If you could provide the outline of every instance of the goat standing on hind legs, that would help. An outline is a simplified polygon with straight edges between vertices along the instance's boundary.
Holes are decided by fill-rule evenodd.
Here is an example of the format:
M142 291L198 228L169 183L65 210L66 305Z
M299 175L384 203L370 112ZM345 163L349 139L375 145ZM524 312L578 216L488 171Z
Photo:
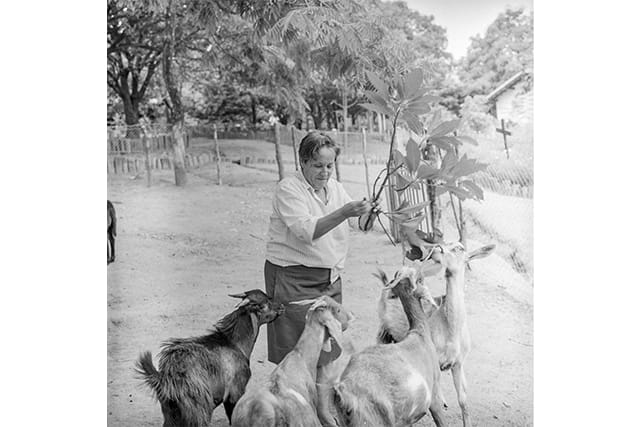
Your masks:
M186 339L173 339L165 343L160 354L159 371L154 367L150 351L141 355L136 365L137 371L145 382L154 392L161 405L164 418L164 427L208 427L214 409L223 402L227 417L230 421L236 403L244 392L251 375L249 360L261 325L272 321L284 311L282 304L276 305L261 290L252 290L241 294L229 296L242 299L235 310L217 322L210 334Z
M107 199L107 264L114 262L115 258L115 247L116 225L116 214L115 209L112 203Z
M423 263L422 271L434 272L433 263L445 269L446 295L436 298L432 304L437 307L428 318L429 330L439 358L440 370L451 370L453 381L462 415L463 425L467 427L471 425L466 400L467 385L464 370L464 362L470 351L471 341L468 328L464 294L465 276L465 268L469 261L485 257L494 251L496 245L488 245L468 253L460 242L432 244L428 242L420 248L414 247L410 253L417 254L417 258L407 255L411 259L420 259ZM384 290L381 296L379 313L381 324L379 336L397 342L405 338L407 329L398 313L397 304L388 297ZM423 284L423 292L429 293L428 288Z
M400 299L408 321L409 331L405 339L398 343L374 345L354 354L345 369L338 384L334 387L336 407L341 425L352 427L368 426L385 427L409 426L417 422L429 411L438 427L444 426L443 406L440 399L439 384L440 373L437 354L428 329L427 319L421 304L415 283L416 270L404 266L396 275L393 281L385 284Z
M321 351L330 352L332 344L343 348L342 331L346 329L353 317L350 313L343 309L339 303L327 296L322 296L316 299L291 302L290 304L311 305L306 314L304 330L294 347L272 372L264 385L247 390L236 406L232 419L232 427L322 427L317 414L318 397L316 384L318 364Z

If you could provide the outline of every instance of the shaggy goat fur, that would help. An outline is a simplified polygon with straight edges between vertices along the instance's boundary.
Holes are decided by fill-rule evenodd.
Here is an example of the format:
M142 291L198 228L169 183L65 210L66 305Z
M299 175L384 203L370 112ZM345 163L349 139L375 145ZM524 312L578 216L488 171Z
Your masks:
M277 307L261 290L253 290L237 296L244 298L237 308L220 320L208 335L183 339L173 339L163 344L159 359L159 371L154 368L150 351L143 353L137 363L137 371L146 383L154 392L162 407L165 427L201 427L208 426L213 411L220 403L224 404L227 416L230 420L235 405L244 392L247 383L251 375L249 359L258 334L260 325L274 320L283 310L282 306Z

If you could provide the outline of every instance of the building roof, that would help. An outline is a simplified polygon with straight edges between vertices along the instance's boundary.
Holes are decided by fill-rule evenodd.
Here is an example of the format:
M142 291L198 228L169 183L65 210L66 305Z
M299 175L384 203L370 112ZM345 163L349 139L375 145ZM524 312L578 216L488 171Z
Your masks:
M525 71L520 71L510 78L501 84L487 96L487 101L489 102L493 100L506 90L514 85L526 74Z

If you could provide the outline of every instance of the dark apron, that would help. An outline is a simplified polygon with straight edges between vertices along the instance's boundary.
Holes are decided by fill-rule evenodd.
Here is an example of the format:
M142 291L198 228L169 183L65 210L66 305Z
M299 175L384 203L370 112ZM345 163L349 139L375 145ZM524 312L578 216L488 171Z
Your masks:
M285 267L277 266L266 260L264 269L266 294L276 303L281 303L285 305L285 312L274 321L267 325L268 353L268 360L277 364L293 349L304 329L306 312L310 305L287 305L288 302L315 298L325 295L330 296L338 302L342 303L341 278L337 279L334 283L330 283L330 269L309 267L298 265ZM335 344L330 352L321 351L318 366L322 366L338 357L342 351Z

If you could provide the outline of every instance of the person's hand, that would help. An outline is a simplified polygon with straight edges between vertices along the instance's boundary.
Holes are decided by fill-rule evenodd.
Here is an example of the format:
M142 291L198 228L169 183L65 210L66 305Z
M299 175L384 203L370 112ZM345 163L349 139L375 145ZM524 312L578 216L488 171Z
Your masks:
M353 201L346 204L342 207L342 213L345 218L353 217L357 217L365 214L369 212L372 208L372 204L364 198L363 200L359 201Z
M360 230L366 232L371 230L378 216L381 212L381 208L379 207L379 203L376 199L375 201L369 203L370 208L367 212L359 217L358 222L358 226Z
M379 206L379 201L377 200L370 203L371 207L370 212L376 216L380 214L381 213L381 209Z

